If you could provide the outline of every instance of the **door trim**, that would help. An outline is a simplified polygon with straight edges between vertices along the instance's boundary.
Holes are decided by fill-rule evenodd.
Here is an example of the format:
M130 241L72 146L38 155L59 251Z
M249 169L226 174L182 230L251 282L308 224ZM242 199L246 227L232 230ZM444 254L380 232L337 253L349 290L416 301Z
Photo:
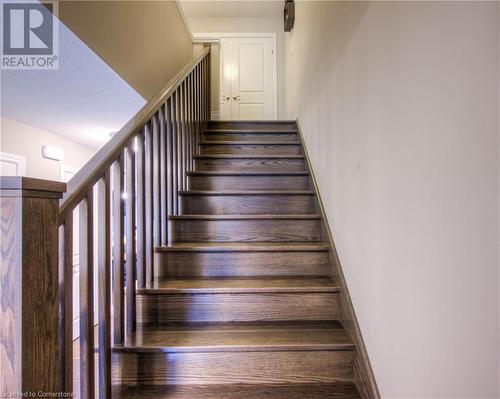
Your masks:
M273 46L273 54L272 58L273 66L273 82L272 86L273 94L273 114L274 120L278 119L277 115L278 107L278 93L277 70L277 56L276 33L261 33L263 32L255 33L215 33L193 33L193 42L199 43L206 42L220 42L220 38L271 38ZM222 69L222 63L220 63L219 68ZM221 75L221 70L219 70L219 75Z
M25 176L26 174L26 157L14 154L4 152L0 152L0 163L3 162L14 164L16 167L17 172L16 176ZM2 172L0 167L0 169L0 175Z

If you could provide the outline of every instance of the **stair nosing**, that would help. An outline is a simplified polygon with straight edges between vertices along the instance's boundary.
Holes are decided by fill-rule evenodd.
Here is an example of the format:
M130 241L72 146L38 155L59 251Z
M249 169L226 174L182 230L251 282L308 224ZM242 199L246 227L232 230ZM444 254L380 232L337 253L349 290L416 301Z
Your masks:
M269 129L237 129L239 128L219 129L204 129L202 133L209 134L227 133L234 134L260 134L264 135L269 134L298 134L298 130L294 129L275 129L277 130Z
M223 244L210 246L203 242L198 243L176 244L175 243L170 246L163 246L155 247L154 250L157 253L180 252L327 252L331 249L327 244L317 243L311 243L309 246L307 243L296 245L290 245L289 243L273 245L266 244L238 243L234 245Z
M179 195L186 196L190 195L203 196L238 196L271 195L303 195L312 196L316 193L312 190L184 190L178 192Z
M204 140L199 143L199 145L293 145L297 146L298 145L303 145L298 141L264 141L266 140L258 141L244 141L230 140L224 141L208 140Z
M243 214L216 215L210 214L206 215L194 214L192 215L175 215L169 216L169 220L317 220L321 219L321 214L287 214L263 215L255 214L257 215Z
M295 176L309 176L309 173L306 171L188 171L187 174L189 176L247 176L288 176L286 175Z
M200 155L195 155L193 159L304 159L304 155L279 155L271 154L267 155L247 154L202 154Z
M355 349L355 344L351 342L343 344L322 344L278 345L267 345L261 344L252 346L248 345L237 345L205 346L189 346L184 347L178 346L129 346L121 347L117 346L113 347L113 352L122 352L129 353L140 352L151 353L155 352L166 353L200 353L223 352L257 352L308 351L349 351Z

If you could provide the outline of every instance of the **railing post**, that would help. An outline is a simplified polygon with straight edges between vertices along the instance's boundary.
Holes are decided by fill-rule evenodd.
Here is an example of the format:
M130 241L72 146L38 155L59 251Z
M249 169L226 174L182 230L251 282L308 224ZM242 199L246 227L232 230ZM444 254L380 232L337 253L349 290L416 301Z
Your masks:
M54 393L63 391L64 378L60 351L63 346L63 337L60 333L60 297L58 254L59 200L66 189L66 184L58 182L21 177L0 177L0 212L1 218L0 249L0 276L1 280L0 303L0 392L14 394L25 393L28 398L31 392L39 396L39 392Z

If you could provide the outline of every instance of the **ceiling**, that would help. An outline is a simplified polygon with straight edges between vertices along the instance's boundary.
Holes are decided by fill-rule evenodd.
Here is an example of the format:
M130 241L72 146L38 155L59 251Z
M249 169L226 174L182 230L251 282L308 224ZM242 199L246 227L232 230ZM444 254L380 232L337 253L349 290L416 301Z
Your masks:
M179 0L186 18L201 17L199 18L208 17L281 17L283 13L284 0L256 0L250 1L246 0L234 1L235 0L220 1L204 0L206 1L194 0Z
M110 133L118 131L145 103L144 99L121 78L72 32L60 23L59 28L59 70L1 70L1 115L37 128L56 134L95 149L100 148L110 137Z

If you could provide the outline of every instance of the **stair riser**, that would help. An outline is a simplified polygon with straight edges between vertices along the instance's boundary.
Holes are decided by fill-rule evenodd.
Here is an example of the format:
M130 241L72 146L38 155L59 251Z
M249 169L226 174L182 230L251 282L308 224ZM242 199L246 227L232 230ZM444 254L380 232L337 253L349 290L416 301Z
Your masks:
M296 133L248 133L226 132L205 132L202 138L206 141L287 141L296 142L298 138Z
M283 189L292 190L302 190L309 189L309 176L258 176L260 175L253 176L231 176L189 176L189 189L194 190L257 190L268 189L279 190Z
M168 253L155 253L155 269L159 277L225 277L280 276L296 276L329 277L329 271L328 252L172 252Z
M314 213L314 196L310 195L284 195L279 195L182 195L181 200L181 210L182 214L301 214Z
M200 146L202 154L215 154L238 155L256 155L254 154L262 155L300 155L302 152L300 144L287 145L269 144L270 145L257 144L245 145L241 144L235 145L236 144L226 145L204 144Z
M248 352L226 353L154 353L150 354L132 353L113 353L113 383L133 385L138 384L156 385L227 384L275 384L298 383L334 383L353 382L353 353L349 351L289 351L287 352Z
M314 220L198 220L176 220L172 221L172 242L264 242L268 241L273 242L282 242L321 241L320 220L313 219Z
M339 315L339 294L329 292L296 293L263 293L194 294L138 294L137 299L137 322L151 325L160 325L175 322L235 322L258 321L292 321L315 320L337 320Z
M116 399L306 399L361 399L353 384L347 383L319 384L310 383L306 384L301 384L293 383L291 384L272 384L254 385L246 384L216 385L212 384L208 385L186 385L166 386L162 385L146 386L113 386L113 398Z
M247 130L251 129L255 131L276 130L278 131L283 130L296 130L297 126L296 126L295 122L285 122L281 121L277 123L275 122L262 122L256 123L253 121L246 121L248 122L240 121L210 121L208 128L211 129L233 129L237 130L240 129Z
M305 171L305 164L303 159L267 159L249 158L239 159L235 158L227 159L222 159L217 158L213 159L196 159L196 170L203 171L290 171Z

